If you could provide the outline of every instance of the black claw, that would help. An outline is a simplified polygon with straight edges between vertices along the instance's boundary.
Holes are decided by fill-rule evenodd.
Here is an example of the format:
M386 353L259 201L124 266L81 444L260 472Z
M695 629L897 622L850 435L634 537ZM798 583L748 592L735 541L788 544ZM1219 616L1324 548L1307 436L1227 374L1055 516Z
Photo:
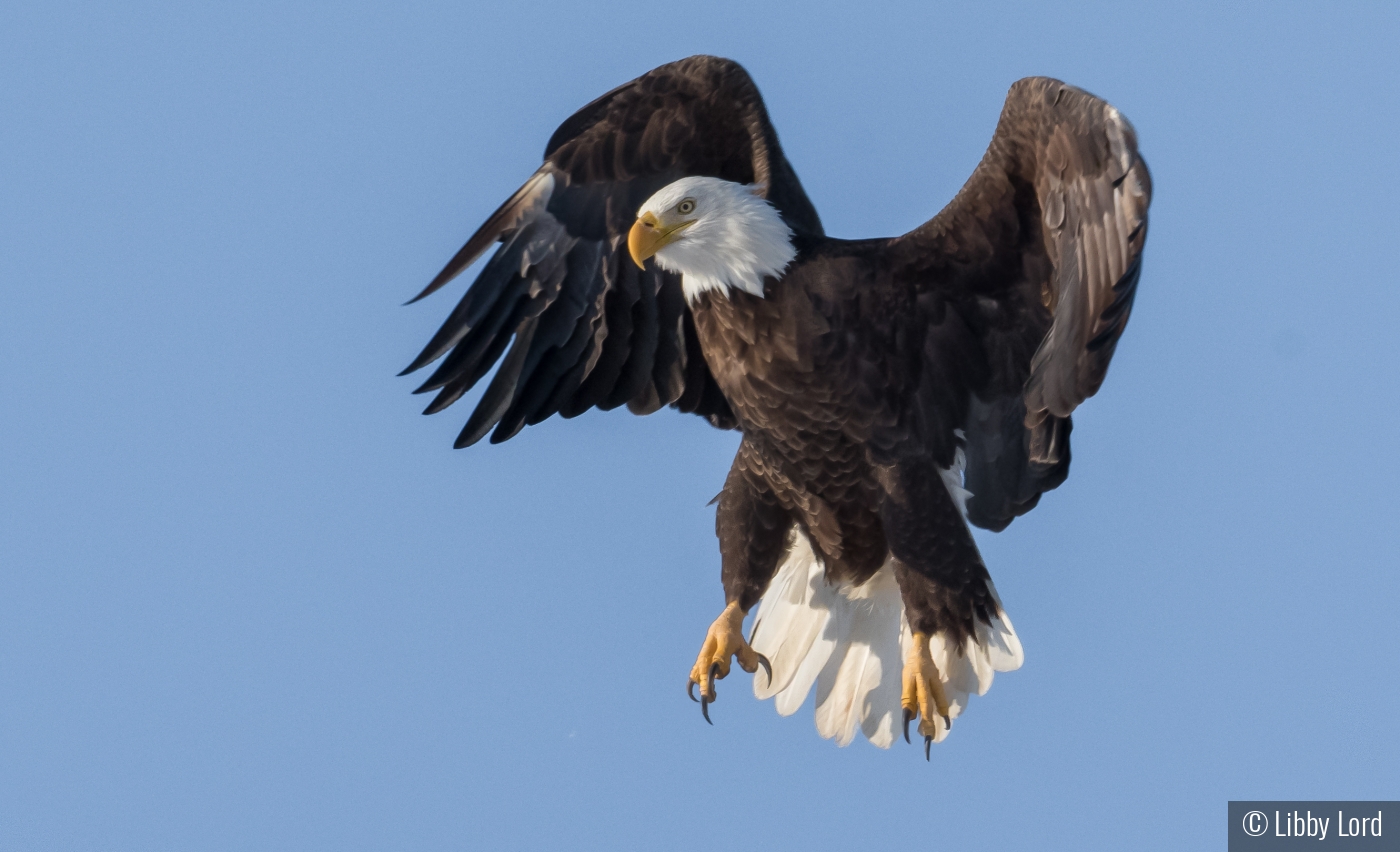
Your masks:
M911 743L909 732L909 727L910 723L914 717L913 711L905 707L902 712L903 714L903 735L906 743Z
M755 618L750 634L748 641L751 646L753 641L753 640L756 635L757 630L761 619Z
M770 662L763 654L757 654L758 664L764 669L767 676L768 685L771 686L773 676Z
M688 680L687 690L687 694L693 702L699 703L699 699L696 698L693 693L693 688L696 683L692 680Z
M945 726L948 731L951 731L951 725L952 723L950 718L947 714L943 714L942 717L945 722Z
M930 760L930 747L934 737L926 735L924 741L926 762Z
M700 701L703 715L707 723L714 725L708 714L708 706L712 699L706 697L706 690L704 685L702 685L702 693ZM708 687L711 692L716 692L715 687L716 676L719 666L719 662L713 662L708 673Z

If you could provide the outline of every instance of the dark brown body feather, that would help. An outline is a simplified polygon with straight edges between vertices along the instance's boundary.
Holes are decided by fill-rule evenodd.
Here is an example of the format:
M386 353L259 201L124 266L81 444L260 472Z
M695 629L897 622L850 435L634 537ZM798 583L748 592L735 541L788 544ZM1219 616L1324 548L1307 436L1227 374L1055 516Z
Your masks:
M926 632L946 631L959 643L972 632L974 617L988 620L995 611L986 586L987 575L959 511L942 482L938 468L951 465L956 440L950 429L936 441L923 437L924 424L909 414L910 391L919 385L927 338L938 335L918 321L917 293L894 283L884 258L889 241L849 242L824 239L802 254L781 279L769 279L763 299L742 293L705 295L693 306L697 331L711 371L745 435L719 503L717 518L727 596L746 610L756 603L776 570L789 527L799 524L824 562L830 582L865 583L892 554L913 626ZM967 388L969 377L961 374L951 388Z
M806 531L832 580L864 581L891 557L912 627L961 639L996 612L986 573L962 515L938 473L966 449L970 521L1000 530L1068 475L1071 410L1098 389L1128 317L1139 273L1151 187L1131 126L1103 101L1052 79L1030 78L1013 85L989 150L965 187L936 218L900 238L851 242L827 238L780 146L754 85L738 64L711 57L693 57L652 71L585 106L554 133L541 170L480 229L421 295L434 291L464 269L498 239L503 246L408 372L446 355L421 391L439 391L429 414L458 400L505 353L501 365L459 438L459 447L491 434L497 442L548 416L622 405L643 414L668 404L744 434L716 514L726 596L748 610L768 586L794 524ZM689 174L758 185L792 230L799 257L780 279L768 279L764 297L709 292L687 307L676 275L629 262L624 238L642 203L660 187Z

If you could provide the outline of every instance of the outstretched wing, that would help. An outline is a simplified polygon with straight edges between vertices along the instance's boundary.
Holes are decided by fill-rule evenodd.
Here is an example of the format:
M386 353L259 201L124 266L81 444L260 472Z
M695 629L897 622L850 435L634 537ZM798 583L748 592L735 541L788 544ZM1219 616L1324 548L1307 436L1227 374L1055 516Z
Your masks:
M929 223L889 244L895 275L914 288L931 329L945 323L949 307L980 341L987 361L976 373L966 418L968 513L973 523L999 530L1035 505L1041 493L1059 485L1068 473L1070 413L1099 389L1130 313L1140 272L1151 192L1150 174L1138 153L1134 128L1109 103L1051 78L1026 78L1011 87L993 139L979 166L954 200Z
M796 233L821 235L821 222L781 150L756 86L739 64L715 57L697 56L662 66L600 97L564 122L548 142L542 167L492 215L414 301L444 286L499 240L501 246L405 375L441 358L443 362L416 392L439 392L424 413L440 412L467 392L500 360L500 365L457 440L456 447L471 445L493 430L491 442L500 442L557 412L571 418L594 406L608 410L624 404L639 414L668 405L704 416L717 426L733 428L733 415L705 365L677 275L656 269L639 270L627 255L626 236L642 203L662 187L684 176L710 176L758 186Z

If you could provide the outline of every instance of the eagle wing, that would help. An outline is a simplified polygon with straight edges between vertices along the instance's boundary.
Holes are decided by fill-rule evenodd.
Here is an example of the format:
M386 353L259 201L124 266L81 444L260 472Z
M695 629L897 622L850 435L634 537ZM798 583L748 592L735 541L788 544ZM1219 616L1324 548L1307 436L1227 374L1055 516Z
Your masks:
M966 430L968 513L972 522L998 531L1035 505L1043 491L1059 486L1068 473L1070 413L1099 389L1130 313L1140 273L1151 192L1150 173L1139 154L1134 129L1109 103L1052 78L1026 78L1012 85L993 138L983 159L961 191L934 219L889 245L894 275L915 291L928 334L928 368L946 371L949 363L966 363L966 354L940 351L939 340L978 338L985 361L964 370L960 384L973 390L960 419ZM949 334L949 308L958 319L957 334Z
M455 443L458 448L477 442L489 432L495 444L556 413L572 418L592 407L611 409L626 403L633 412L648 413L668 404L725 428L734 427L734 417L705 364L677 275L656 268L638 269L627 254L626 237L641 204L660 188L684 176L710 176L758 186L795 233L819 236L822 224L780 147L757 88L740 65L717 57L696 56L660 67L601 96L566 120L549 139L541 168L481 226L414 302L442 287L478 259L494 242L502 243L445 322L404 375L442 358L442 363L416 392L438 392L424 413L440 412L470 390L500 359L500 365Z

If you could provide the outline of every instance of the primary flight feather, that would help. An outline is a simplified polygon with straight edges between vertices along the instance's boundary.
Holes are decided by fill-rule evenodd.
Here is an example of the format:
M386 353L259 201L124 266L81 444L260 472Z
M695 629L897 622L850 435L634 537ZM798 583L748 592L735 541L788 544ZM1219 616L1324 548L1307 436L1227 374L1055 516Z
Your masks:
M498 242L494 256L405 374L442 360L416 392L437 392L425 414L443 410L499 365L455 443L500 442L556 413L571 418L593 407L649 413L667 405L741 432L742 440L716 509L726 607L710 627L689 677L705 715L734 659L755 677L754 692L788 715L815 689L818 731L845 746L858 730L885 748L915 720L926 745L943 739L973 693L985 694L995 672L1019 668L1023 652L966 523L1000 531L1068 476L1071 412L1099 388L1131 310L1141 266L1152 184L1132 127L1109 103L1053 79L1027 77L1012 86L987 153L959 194L933 219L897 239L842 240L828 237L781 148L753 80L732 60L698 56L662 66L598 98L564 122L547 143L543 165L469 240L417 298L441 288ZM758 605L750 639L741 622Z

